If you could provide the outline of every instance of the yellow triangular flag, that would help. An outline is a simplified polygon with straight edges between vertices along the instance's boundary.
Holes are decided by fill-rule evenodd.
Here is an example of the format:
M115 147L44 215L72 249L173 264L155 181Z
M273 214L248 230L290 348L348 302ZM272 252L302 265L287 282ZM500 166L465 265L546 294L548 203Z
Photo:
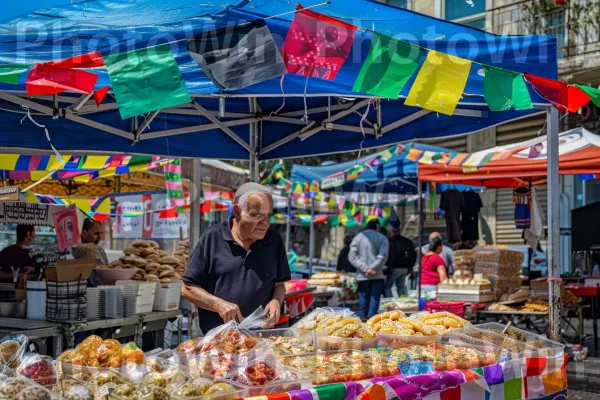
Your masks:
M405 101L405 105L416 106L433 111L449 115L452 115L464 90L471 67L471 61L442 53L430 50Z

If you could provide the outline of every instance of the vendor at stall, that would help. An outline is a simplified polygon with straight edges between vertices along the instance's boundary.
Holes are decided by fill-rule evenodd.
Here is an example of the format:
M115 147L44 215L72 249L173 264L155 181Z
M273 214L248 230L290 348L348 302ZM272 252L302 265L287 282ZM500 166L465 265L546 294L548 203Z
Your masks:
M35 238L35 227L31 225L23 225L19 224L16 229L16 244L7 247L0 252L0 281L5 282L14 282L13 269L15 272L19 269L19 275L26 275L35 271L34 263L31 258L29 250L23 248L32 243Z
M84 245L88 244L92 244L96 246L99 254L97 260L99 265L108 265L108 259L105 251L99 244L102 239L104 234L104 230L101 222L92 219L86 218L84 221L81 233L81 243ZM77 246L73 250L74 258L81 258L76 255Z
M445 262L441 256L443 250L442 239L438 237L434 237L429 243L428 252L422 256L421 263L422 273L421 271L422 290L437 290L437 285L448 278L447 268Z
M267 187L254 183L246 183L236 191L233 203L233 217L222 224L212 226L203 233L194 250L183 279L182 295L199 308L199 320L201 329L204 333L226 322L233 320L240 321L261 306L265 307L265 311L268 318L267 326L272 326L279 320L280 312L285 296L285 282L289 280L291 275L284 243L279 233L269 228L273 205L272 195Z

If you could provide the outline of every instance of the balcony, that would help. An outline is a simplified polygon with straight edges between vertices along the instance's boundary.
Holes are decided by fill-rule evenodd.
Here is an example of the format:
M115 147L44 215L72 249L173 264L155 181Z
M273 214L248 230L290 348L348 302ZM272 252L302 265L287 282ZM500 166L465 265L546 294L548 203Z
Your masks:
M560 73L568 73L576 69L580 70L595 67L599 64L596 56L600 56L600 2L596 0L531 0L515 2L511 4L489 10L486 13L487 30L496 34L524 35L529 34L544 34L556 37L558 42L559 66Z

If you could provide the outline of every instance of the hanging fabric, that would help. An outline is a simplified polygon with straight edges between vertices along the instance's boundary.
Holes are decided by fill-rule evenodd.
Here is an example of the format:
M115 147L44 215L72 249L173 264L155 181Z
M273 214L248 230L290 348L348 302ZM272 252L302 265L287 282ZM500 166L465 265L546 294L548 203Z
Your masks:
M513 202L515 205L515 225L517 229L524 230L529 229L531 225L531 210L530 206L531 202L531 193L529 188L524 187L520 187L513 190Z

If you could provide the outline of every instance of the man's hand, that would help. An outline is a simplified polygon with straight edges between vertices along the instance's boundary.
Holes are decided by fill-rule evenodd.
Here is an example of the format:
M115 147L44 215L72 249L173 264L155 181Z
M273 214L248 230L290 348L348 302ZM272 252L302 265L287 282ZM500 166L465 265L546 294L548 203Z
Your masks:
M240 322L243 320L239 307L235 304L228 302L224 300L219 300L221 301L216 302L214 306L215 311L217 312L224 321L226 323L233 320Z
M372 269L367 269L365 272L365 276L369 277L372 276L373 276L377 274L377 271L376 271Z
M278 322L280 317L281 305L278 300L273 299L265 306L265 313L269 318L266 324L268 328L272 327Z

